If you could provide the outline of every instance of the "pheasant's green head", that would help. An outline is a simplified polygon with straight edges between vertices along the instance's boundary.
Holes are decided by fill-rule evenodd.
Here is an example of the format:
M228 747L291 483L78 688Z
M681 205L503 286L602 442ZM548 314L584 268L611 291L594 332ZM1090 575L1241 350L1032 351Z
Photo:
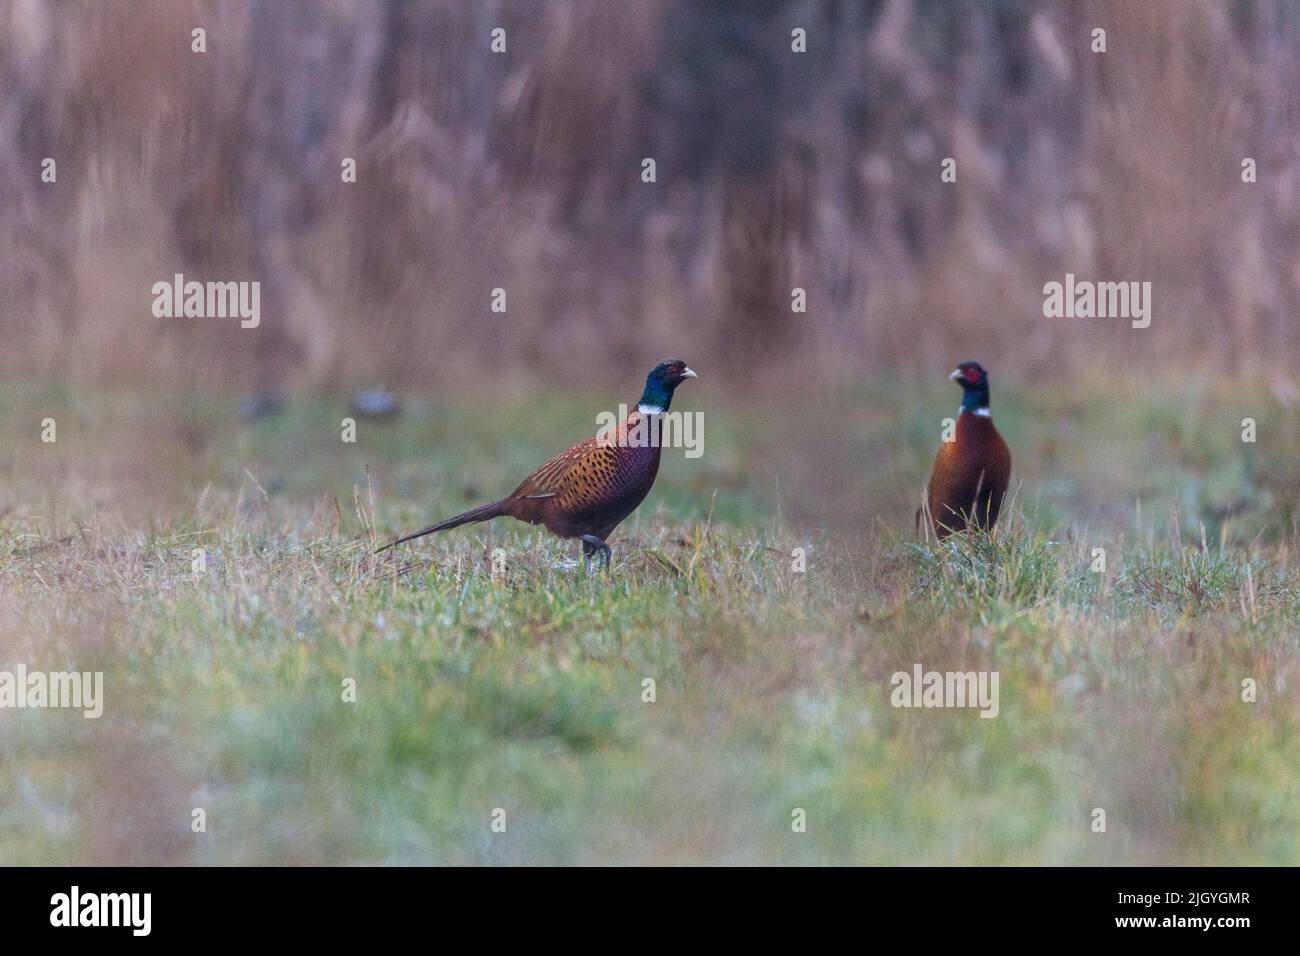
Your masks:
M976 412L989 409L989 387L987 371L977 362L962 362L948 377L957 382L963 390L962 410Z
M639 410L644 414L649 414L667 411L670 405L673 393L677 386L687 379L699 377L683 361L675 359L667 359L656 366L648 375L645 387L639 402Z

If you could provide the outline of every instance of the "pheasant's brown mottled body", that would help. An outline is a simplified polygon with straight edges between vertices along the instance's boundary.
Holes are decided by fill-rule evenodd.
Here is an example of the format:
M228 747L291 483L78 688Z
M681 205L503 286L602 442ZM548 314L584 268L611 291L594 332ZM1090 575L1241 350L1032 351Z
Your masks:
M1009 484L1011 465L1010 451L990 418L963 411L958 417L954 440L942 444L935 461L928 487L928 508L937 534L942 537L949 533L966 530L968 517L976 526L988 530L995 525Z
M541 524L558 537L573 538L590 535L603 539L642 502L649 492L657 475L661 451L658 445L636 447L629 436L644 416L635 411L606 437L587 439L548 461L522 482L512 494L502 501L501 514L534 524Z
M668 408L677 385L697 375L680 360L668 359L651 371L636 412L602 435L581 442L543 464L504 499L471 510L395 541L379 551L418 537L503 516L543 526L561 538L581 538L585 558L600 552L608 566L609 550L604 539L646 498L658 473L661 451L653 423Z
M952 441L943 443L936 457L927 490L927 503L931 521L938 537L966 530L969 524L987 531L996 524L1010 480L1011 456L1009 449L994 425L989 410L989 388L987 372L977 362L965 362L958 366L949 377L961 386L964 394Z

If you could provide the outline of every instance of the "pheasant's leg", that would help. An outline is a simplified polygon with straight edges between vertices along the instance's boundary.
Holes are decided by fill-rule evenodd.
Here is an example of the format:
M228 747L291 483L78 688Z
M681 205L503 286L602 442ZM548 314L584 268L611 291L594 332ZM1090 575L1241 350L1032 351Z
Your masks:
M589 559L592 554L598 553L602 554L604 569L609 571L612 552L608 545L600 538L595 535L585 534L580 537L583 543L584 562L589 572L590 568Z

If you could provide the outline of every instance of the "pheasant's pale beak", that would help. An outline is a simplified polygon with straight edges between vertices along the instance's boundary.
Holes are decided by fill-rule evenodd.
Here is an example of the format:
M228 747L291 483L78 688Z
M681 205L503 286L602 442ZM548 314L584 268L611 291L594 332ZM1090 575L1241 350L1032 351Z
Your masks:
M960 381L964 380L964 375L961 369L957 368L949 375L949 379L955 381Z
M688 367L686 367L681 374L682 379L689 378L698 378L697 373Z

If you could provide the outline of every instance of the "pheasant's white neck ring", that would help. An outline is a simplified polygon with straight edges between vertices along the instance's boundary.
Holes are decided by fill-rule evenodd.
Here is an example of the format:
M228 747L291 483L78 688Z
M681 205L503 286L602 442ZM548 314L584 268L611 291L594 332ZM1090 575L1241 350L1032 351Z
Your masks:
M989 407L972 409L959 408L959 415L964 412L969 412L974 415L987 418L991 418L991 413Z
M637 411L643 415L654 415L663 414L664 408L657 406L643 403L638 405Z

